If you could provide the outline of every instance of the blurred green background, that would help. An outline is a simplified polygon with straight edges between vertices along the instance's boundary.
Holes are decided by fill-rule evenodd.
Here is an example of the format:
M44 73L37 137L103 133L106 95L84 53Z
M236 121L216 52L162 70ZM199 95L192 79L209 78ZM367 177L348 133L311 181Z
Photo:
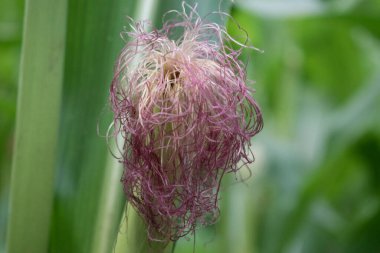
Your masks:
M380 0L267 0L235 0L227 9L248 33L253 44L265 52L244 51L243 59L249 62L248 69L249 77L254 80L255 96L262 109L264 117L264 130L252 141L256 161L251 168L252 176L244 183L235 183L234 175L228 175L223 182L220 220L217 224L197 230L195 237L183 238L177 243L176 252L192 252L195 244L195 252L245 253L308 252L380 252ZM112 76L113 63L123 43L118 34L127 23L126 16L135 14L139 1L68 0L64 74L53 205L48 246L49 252L92 252L96 217L102 204L103 180L109 172L106 168L108 151L105 139L96 135L98 121L102 132L111 120L107 104L107 92ZM5 253L12 154L15 126L18 73L20 57L24 4L23 0L0 0L0 252ZM160 26L160 14L172 8L178 8L180 1L162 1L154 7L156 25ZM218 1L204 1L199 12L207 13L218 9ZM238 39L241 34L232 23L228 23L229 32ZM117 224L120 219L122 208L120 204L115 207L117 215L114 220ZM120 196L121 186L115 182L116 191Z

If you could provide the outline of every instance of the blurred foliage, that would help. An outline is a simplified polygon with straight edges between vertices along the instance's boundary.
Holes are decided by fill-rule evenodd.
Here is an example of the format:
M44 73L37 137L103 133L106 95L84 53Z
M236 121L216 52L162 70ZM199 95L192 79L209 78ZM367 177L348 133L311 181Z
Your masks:
M380 160L380 72L380 0L355 0L263 1L237 0L230 13L248 33L253 44L265 53L245 49L242 59L248 62L249 77L254 80L255 96L263 110L265 125L263 132L253 140L256 161L252 168L253 176L244 184L236 184L232 174L224 182L221 199L221 216L218 224L196 231L195 252L234 252L238 253L257 252L269 253L280 252L380 252L380 242L377 238L380 233ZM106 8L108 2L99 0L94 5L87 1L70 1L67 44L66 77L63 99L60 147L51 243L52 252L68 252L73 249L86 253L91 243L90 231L94 229L95 210L99 204L97 196L104 172L106 149L104 141L95 134L97 121L106 122L110 117L102 112L107 106L107 91L112 69L112 63L122 42L118 36L133 3L112 1L111 7ZM21 31L23 1L1 0L0 6L0 249L2 253L5 234L12 140L15 114L16 85ZM193 239L178 241L176 252L193 252ZM231 21L228 27L232 35L239 39L242 33ZM161 12L179 3L171 1L159 6Z
M1 0L0 3L0 253L3 249L5 240L6 224L8 213L9 186L10 174L11 155L13 139L14 124L15 122L17 83L18 66L20 51L23 9L24 1L20 0Z

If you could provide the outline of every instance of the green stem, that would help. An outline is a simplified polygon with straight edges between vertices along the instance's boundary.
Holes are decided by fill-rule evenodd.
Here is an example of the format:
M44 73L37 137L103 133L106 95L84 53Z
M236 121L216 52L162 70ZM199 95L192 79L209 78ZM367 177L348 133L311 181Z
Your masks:
M24 29L19 84L15 138L11 179L10 212L7 235L7 253L40 253L47 252L53 193L53 185L56 159L57 143L63 74L66 24L67 0L27 0L24 21Z
M116 187L115 185L120 179L122 175L122 167L118 160L110 154L108 155L106 168L107 172L104 179L99 204L99 213L96 222L92 247L92 253L105 253L110 251L113 247L114 239L117 234L119 219L114 217L120 217L120 211L122 208L124 196L121 187Z
M130 204L127 204L124 214L122 218L119 232L115 249L114 253L138 253L153 252L158 253L171 252L171 242L169 245L163 244L159 242L150 242L147 236L146 226L141 218L135 210Z

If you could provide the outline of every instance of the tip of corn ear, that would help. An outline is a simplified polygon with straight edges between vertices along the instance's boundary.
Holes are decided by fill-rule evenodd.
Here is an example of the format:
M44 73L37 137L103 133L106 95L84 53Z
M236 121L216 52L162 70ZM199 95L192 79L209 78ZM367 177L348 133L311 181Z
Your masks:
M120 134L125 138L121 156L124 167L122 181L127 198L146 222L150 239L166 241L175 240L195 230L198 225L205 225L215 222L218 216L218 193L221 179L225 173L238 171L238 162L242 160L245 164L253 162L248 156L250 139L262 129L263 123L261 112L247 84L245 66L238 58L242 49L233 50L230 44L236 42L228 34L224 27L203 21L192 7L188 12L184 7L184 12L177 12L180 19L166 22L161 30L144 31L142 23L135 23L129 35L129 40L118 57L110 90L110 99L114 116L114 135ZM172 30L181 28L182 32L176 41L171 38Z

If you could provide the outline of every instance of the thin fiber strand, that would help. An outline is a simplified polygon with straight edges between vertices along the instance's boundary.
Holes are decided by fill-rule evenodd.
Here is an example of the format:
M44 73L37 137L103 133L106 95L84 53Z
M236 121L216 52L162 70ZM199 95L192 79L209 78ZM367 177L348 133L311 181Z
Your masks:
M173 241L194 231L197 225L205 225L215 222L219 214L218 203L218 195L221 179L225 173L237 172L239 168L237 164L240 160L245 164L253 162L250 152L250 139L262 129L263 122L260 110L247 85L245 66L238 58L242 50L232 50L234 42L223 27L213 23L204 22L197 14L194 8L184 5L184 12L172 11L178 19L166 21L161 30L146 31L147 22L133 22L127 35L130 40L122 50L116 62L114 77L110 89L110 100L114 114L113 135L122 134L124 141L120 159L125 167L122 181L127 198L147 224L148 235L151 240ZM187 6L191 11L186 11Z

